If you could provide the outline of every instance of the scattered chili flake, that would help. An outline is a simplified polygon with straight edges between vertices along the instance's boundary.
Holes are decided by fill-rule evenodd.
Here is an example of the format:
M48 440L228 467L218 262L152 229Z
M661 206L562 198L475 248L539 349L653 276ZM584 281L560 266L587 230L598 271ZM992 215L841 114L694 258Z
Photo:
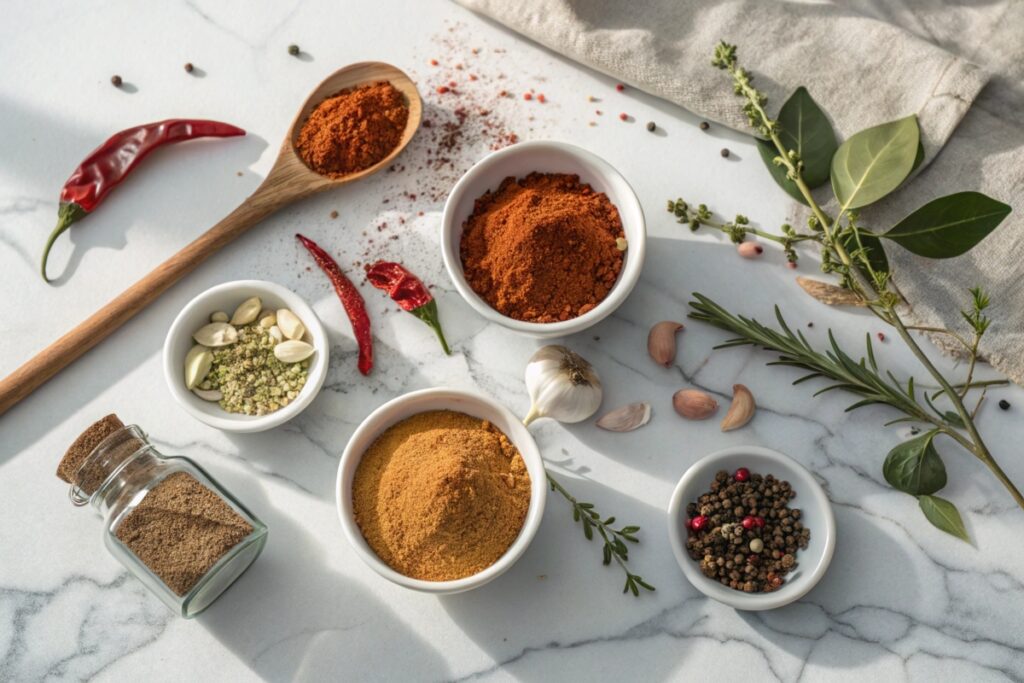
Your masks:
M110 80L112 84L116 87L121 87L123 83L122 77L118 75L113 75Z
M533 97L532 93L528 92L527 92L523 94L523 99L528 101L533 99Z
M880 342L884 342L886 338L884 333L880 332L877 332L877 337Z
M438 60L435 59L431 59L429 62L431 66L438 66L439 64Z
M474 74L469 74L468 78L469 78L470 81L474 81L478 80L478 77Z
M440 85L442 86L437 86L436 91L439 94L445 94L449 92L451 90L448 86Z
M538 102L542 103L542 104L546 102L546 98L544 94L540 93L537 97Z
M617 83L615 87L616 91L621 92L625 90L625 85L621 83Z

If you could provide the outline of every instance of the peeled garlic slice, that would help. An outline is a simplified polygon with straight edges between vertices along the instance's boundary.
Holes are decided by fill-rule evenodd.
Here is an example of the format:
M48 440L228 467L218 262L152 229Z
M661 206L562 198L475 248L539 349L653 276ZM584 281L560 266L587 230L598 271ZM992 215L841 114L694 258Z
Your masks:
M254 322L262 309L262 303L259 297L251 297L240 304L235 310L230 320L231 325L245 325Z
M274 353L277 359L285 363L292 363L299 362L308 358L313 354L315 350L313 346L305 342L294 340L288 340L277 344L274 348Z
M237 341L238 335L236 328L229 323L221 322L214 322L204 326L194 333L193 337L197 343L209 347L218 347L228 345Z
M206 401L214 402L218 402L224 397L221 391L216 389L210 390L206 390L195 388L191 390L198 397Z
M191 390L204 380L212 367L213 355L208 347L201 345L195 345L187 354L185 360L185 378L186 388Z
M286 338L293 340L301 340L304 336L306 331L304 326L300 319L291 311L287 309L281 309L277 311L277 324Z

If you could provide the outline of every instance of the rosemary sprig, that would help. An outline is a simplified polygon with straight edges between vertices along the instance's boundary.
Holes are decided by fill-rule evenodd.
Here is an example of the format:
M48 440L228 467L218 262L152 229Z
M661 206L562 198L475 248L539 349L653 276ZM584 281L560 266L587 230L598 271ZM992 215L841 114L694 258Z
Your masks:
M593 540L595 528L603 540L603 565L609 565L614 558L626 575L623 593L629 592L638 597L642 588L648 591L656 591L655 587L645 582L641 576L632 573L627 566L628 556L628 547L625 542L640 543L636 535L640 530L640 526L627 526L616 529L612 526L615 522L615 517L603 518L594 508L592 503L580 502L572 495L548 472L547 478L552 490L560 493L572 505L574 521L582 524L583 531L587 540Z

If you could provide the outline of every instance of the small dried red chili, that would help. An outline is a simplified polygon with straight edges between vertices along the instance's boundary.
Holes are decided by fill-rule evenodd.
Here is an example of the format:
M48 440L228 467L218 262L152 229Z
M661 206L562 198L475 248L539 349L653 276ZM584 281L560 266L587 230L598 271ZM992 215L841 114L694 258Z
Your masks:
M422 281L400 264L393 262L380 261L366 268L367 278L372 285L387 292L394 301L404 310L410 312L434 330L446 354L451 354L440 324L436 302Z
M349 318L359 348L358 369L364 375L368 375L373 365L373 354L370 321L363 298L356 287L343 272L337 262L315 242L300 234L295 235L311 254L318 265L329 278Z
M121 183L150 152L164 145L204 137L227 137L245 135L245 130L229 124L211 120L169 119L127 129L115 134L91 153L70 176L61 191L57 225L46 242L42 259L42 276L47 282L46 265L49 252L56 238L73 224L93 211L115 187Z

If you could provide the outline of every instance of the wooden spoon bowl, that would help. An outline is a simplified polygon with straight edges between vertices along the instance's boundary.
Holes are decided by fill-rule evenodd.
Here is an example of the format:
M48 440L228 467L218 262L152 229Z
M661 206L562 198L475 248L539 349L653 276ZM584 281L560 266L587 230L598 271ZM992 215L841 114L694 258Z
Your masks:
M6 411L135 315L186 274L268 215L297 200L317 192L359 180L386 167L401 153L418 129L422 118L422 101L414 83L406 74L394 66L379 62L364 62L347 66L333 73L315 88L299 110L289 129L273 166L264 181L243 203L218 223L145 276L72 330L51 344L0 382L0 416ZM400 141L392 152L369 168L338 178L323 176L308 168L297 153L294 144L302 125L316 106L326 98L344 89L379 82L388 81L403 94L409 107L409 117Z

